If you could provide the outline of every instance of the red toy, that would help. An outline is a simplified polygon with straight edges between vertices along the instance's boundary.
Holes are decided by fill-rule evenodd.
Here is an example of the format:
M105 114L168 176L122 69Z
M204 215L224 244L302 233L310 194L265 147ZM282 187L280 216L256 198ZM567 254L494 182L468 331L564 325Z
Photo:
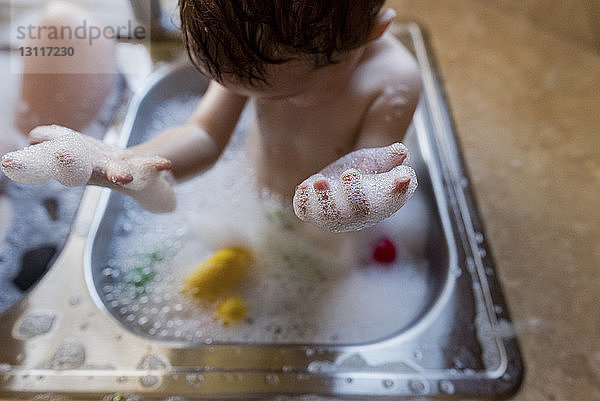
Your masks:
M396 258L396 249L393 243L387 238L381 238L377 243L374 250L373 255L373 259L379 263L385 264L389 264L394 262Z

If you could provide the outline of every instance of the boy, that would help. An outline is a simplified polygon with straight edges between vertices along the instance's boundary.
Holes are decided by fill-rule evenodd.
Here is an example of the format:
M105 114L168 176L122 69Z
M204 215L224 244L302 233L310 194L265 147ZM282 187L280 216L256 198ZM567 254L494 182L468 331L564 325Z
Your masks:
M255 102L256 117L247 139L248 157L255 170L260 185L284 196L293 197L294 210L298 217L328 231L350 231L372 225L392 214L404 204L417 186L413 170L404 165L408 150L399 143L411 121L420 94L420 78L416 64L405 48L385 32L396 16L390 8L380 13L384 0L333 0L317 2L302 0L248 0L240 2L229 0L180 0L180 11L185 44L192 60L199 70L214 79L186 125L173 128L142 144L126 150L118 150L60 127L41 127L33 130L29 138L35 146L5 155L2 162L3 171L11 178L25 182L38 182L51 176L68 185L92 184L105 186L128 193L149 210L168 211L175 206L166 170L178 180L200 172L214 164L227 144L241 113L249 99Z

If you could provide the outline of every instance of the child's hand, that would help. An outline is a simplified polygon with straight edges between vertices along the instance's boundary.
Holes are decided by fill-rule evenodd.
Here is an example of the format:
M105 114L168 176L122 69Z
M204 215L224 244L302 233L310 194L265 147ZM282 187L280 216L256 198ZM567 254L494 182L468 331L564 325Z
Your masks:
M32 146L4 155L2 159L2 170L6 176L17 182L27 184L40 184L52 178L67 186L98 185L118 190L132 197L145 209L155 212L171 212L175 206L175 198L167 170L171 169L171 162L161 157L155 156L148 157L139 155L129 150L114 147L66 128L55 126L43 126L33 129L29 136Z
M340 232L357 230L373 225L395 213L412 195L417 186L416 176L413 169L403 164L408 154L406 147L398 142L387 147L357 150L339 159L306 180L297 187L293 201L295 214L302 220L309 222L327 231Z

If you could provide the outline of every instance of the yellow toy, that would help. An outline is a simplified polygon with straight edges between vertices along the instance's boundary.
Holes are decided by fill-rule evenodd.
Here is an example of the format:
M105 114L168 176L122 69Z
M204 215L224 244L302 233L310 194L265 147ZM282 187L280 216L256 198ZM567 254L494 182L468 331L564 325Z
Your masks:
M254 262L254 256L249 250L242 248L225 248L220 250L207 259L197 267L194 270L185 280L182 292L200 299L212 301L216 300L220 297L226 295L238 286L247 272Z
M224 324L229 324L241 321L245 319L247 311L247 307L243 300L237 297L226 298L222 303L220 303L217 309L218 316L222 320Z

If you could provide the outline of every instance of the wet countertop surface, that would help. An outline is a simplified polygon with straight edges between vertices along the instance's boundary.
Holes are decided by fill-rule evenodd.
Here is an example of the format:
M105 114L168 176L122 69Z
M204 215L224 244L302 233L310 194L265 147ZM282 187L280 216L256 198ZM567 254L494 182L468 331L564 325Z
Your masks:
M388 2L401 17L418 20L428 31L445 86L466 162L505 293L517 330L526 367L524 386L514 400L600 400L600 215L598 198L600 194L600 52L597 19L600 2L595 0L566 2L553 1L465 0L396 0Z

